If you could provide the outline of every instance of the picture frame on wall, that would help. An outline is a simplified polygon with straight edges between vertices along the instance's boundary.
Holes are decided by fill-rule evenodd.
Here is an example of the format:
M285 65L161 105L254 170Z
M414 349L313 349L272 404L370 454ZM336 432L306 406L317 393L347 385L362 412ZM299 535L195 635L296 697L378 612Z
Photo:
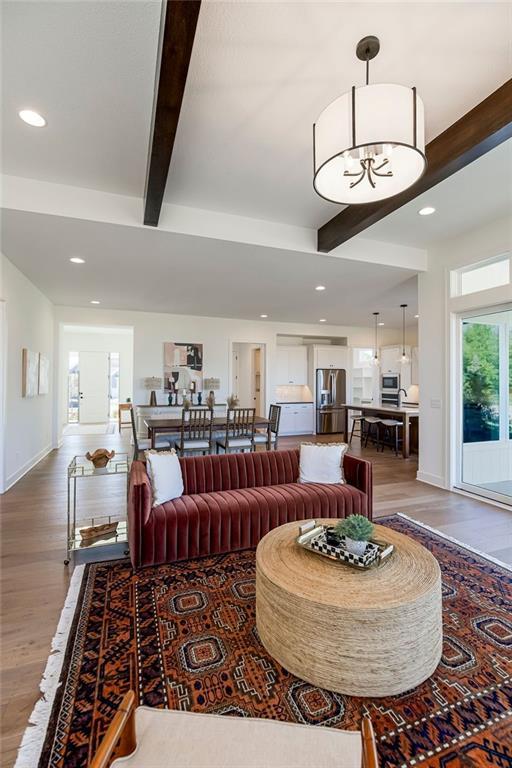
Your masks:
M39 353L34 352L26 348L22 348L22 397L32 398L38 394L39 376Z
M40 352L39 357L38 382L38 395L45 395L49 393L49 381L50 363L48 358Z
M175 390L191 390L200 393L203 389L203 344L164 342L164 390L170 390L172 383Z

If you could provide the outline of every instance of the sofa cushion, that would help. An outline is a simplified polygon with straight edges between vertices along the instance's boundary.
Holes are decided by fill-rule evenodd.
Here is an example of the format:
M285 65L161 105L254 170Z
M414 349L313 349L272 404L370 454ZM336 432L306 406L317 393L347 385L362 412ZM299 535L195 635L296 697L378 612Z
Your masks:
M149 553L156 563L190 558L256 546L260 539L270 530L285 523L318 517L339 518L352 514L367 514L367 496L361 491L349 485L302 484L291 483L278 485L187 495L153 508L152 513L145 527L154 529L155 536L147 536L153 551Z
M297 449L289 450L250 453L209 455L204 457L185 457L180 459L184 483L184 494L193 494L282 484L295 482L299 475L299 453Z

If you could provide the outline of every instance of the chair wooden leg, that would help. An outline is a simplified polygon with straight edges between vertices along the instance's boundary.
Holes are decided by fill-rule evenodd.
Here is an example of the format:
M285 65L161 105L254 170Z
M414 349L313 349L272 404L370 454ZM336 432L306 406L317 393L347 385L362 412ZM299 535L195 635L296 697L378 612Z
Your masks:
M351 432L349 440L349 446L351 445L354 433L356 422L354 419Z

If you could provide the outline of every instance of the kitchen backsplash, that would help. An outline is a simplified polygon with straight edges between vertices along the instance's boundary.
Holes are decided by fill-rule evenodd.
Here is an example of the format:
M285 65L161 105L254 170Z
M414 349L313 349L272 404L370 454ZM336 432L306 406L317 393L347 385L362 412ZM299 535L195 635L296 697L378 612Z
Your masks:
M313 398L310 388L306 385L282 385L276 387L276 402L312 402Z

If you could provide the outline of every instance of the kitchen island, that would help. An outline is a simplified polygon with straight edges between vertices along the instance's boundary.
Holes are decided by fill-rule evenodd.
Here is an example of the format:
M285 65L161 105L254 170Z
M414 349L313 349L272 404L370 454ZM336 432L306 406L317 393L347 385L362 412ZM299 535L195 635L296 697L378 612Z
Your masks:
M419 418L419 405L406 405L396 406L388 404L377 404L373 405L348 403L341 406L343 410L343 431L345 440L347 443L350 437L349 424L349 411L353 410L364 415L382 416L384 418L392 418L402 422L403 426L402 453L404 458L408 458L410 454L411 438L411 420Z

